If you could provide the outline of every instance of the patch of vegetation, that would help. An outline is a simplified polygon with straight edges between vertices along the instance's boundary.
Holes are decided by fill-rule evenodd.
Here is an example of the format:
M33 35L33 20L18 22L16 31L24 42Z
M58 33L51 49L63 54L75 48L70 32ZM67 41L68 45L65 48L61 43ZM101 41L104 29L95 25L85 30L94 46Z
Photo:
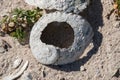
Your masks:
M116 16L120 16L120 0L114 0L114 7L115 13L118 15Z
M3 17L0 23L1 27L1 31L7 34L8 34L13 37L17 38L20 43L23 43L27 40L25 39L29 37L29 32L30 34L31 29L33 26L36 21L37 23L37 21L42 15L42 10L41 10L38 8L36 8L32 10L28 10L20 9L17 8L15 9L12 11L11 11L9 15L7 15L3 16Z
M118 10L120 11L120 0L116 0Z
M113 4L113 9L111 9L110 14L109 12L106 16L107 19L110 19L110 15L111 17L112 13L115 13L116 20L120 20L120 0L112 0L114 1Z

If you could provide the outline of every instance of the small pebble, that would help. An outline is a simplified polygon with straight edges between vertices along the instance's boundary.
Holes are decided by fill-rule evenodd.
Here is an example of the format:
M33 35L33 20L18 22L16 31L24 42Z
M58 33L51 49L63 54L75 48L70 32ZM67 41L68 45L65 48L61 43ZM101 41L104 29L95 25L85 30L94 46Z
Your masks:
M80 69L80 71L86 71L85 67L83 66L81 66Z
M19 58L15 60L13 64L13 68L16 68L21 64L22 60L23 59Z
M7 25L10 27L14 27L15 25L15 23L13 22L11 22Z
M22 23L22 27L26 28L27 26L28 25L24 23L23 25Z

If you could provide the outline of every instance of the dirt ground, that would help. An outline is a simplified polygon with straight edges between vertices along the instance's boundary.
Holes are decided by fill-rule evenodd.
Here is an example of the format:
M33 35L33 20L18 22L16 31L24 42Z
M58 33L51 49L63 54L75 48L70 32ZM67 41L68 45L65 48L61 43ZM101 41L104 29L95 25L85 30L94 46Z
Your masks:
M46 66L39 63L37 61L33 56L28 45L23 45L25 46L20 45L16 39L7 35L4 37L0 37L0 39L2 39L6 41L11 47L8 51L2 54L0 54L0 80L6 76L7 76L13 73L17 70L19 71L19 67L18 69L13 68L13 62L17 59L23 59L23 61L21 65L27 61L29 61L29 64L27 68L21 76L15 79L16 80L120 80L120 21L116 21L115 19L115 15L113 13L108 21L107 17L106 19L106 16L110 11L112 8L112 0L92 0L92 2L90 6L89 5L87 14L88 16L87 18L91 25L92 25L94 32L93 42L88 46L84 53L80 58L79 60L73 63L65 65L57 66ZM20 7L26 9L31 9L32 7L26 4L25 4L24 0L0 0L0 16L2 16L6 14L13 9L17 7ZM17 73L16 71L15 75Z

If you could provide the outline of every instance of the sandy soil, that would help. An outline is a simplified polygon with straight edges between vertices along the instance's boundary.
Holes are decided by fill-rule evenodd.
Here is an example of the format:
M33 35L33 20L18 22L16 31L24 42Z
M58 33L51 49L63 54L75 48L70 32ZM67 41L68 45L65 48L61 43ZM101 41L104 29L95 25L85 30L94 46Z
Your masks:
M93 28L95 34L93 38L93 41L88 47L85 51L81 58L77 61L73 63L65 65L57 66L46 66L39 63L38 63L32 55L30 49L28 45L23 45L25 46L20 45L17 40L7 35L4 37L0 37L0 39L2 39L4 40L11 45L11 47L8 51L3 54L0 54L0 80L2 80L2 78L11 74L15 71L18 70L13 68L13 63L16 59L20 58L23 59L23 63L21 65L27 61L29 61L29 64L27 68L21 76L14 80L120 80L120 24L119 26L120 22L115 20L115 16L116 15L112 14L109 20L105 17L110 11L112 8L111 1L113 0L92 0L92 4L89 6L87 15L88 15L87 19L91 24ZM33 8L32 7L26 4L25 4L23 0L0 0L0 16L1 16L5 14L12 9L19 7L27 9Z

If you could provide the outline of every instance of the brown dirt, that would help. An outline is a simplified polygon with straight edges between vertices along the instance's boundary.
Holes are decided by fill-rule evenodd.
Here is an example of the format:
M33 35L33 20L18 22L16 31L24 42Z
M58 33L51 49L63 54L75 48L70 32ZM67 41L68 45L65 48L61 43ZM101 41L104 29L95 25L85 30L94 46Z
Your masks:
M118 23L120 23L120 21L116 21L115 19L115 15L113 13L111 16L109 20L105 17L110 11L112 8L111 1L113 0L91 0L93 1L91 5L89 6L87 15L88 15L87 19L91 24L93 28L95 34L93 38L93 41L88 47L85 51L82 57L77 61L73 63L65 65L57 66L46 66L39 63L38 63L32 55L30 49L28 45L23 45L25 46L20 45L16 39L7 35L4 37L0 37L0 39L4 39L6 41L10 44L12 48L11 48L4 54L0 54L0 79L3 77L8 75L15 71L14 70L12 67L13 63L16 59L16 57L22 58L24 63L27 59L29 61L29 65L25 72L30 74L31 75L33 79L31 80L120 80L120 25L118 26L115 25ZM4 15L9 11L17 7L19 7L27 9L31 9L32 7L26 4L25 4L23 0L0 0L0 16ZM15 80L22 80L24 79L20 77L19 78ZM26 79L25 79L24 80L28 80Z

